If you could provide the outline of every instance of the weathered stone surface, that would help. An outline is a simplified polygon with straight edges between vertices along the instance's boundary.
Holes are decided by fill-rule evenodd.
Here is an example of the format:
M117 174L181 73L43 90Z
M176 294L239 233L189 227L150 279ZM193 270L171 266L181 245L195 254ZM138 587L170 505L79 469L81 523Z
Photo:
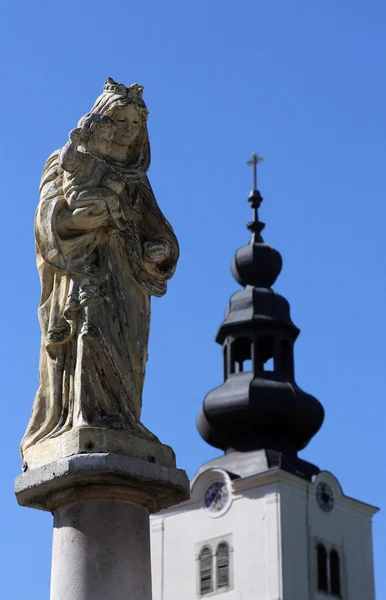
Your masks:
M55 511L52 560L51 591L50 600L151 600L151 571L148 511L142 507L107 499L86 499L62 507Z
M24 468L34 469L42 465L52 463L58 459L84 453L112 453L140 459L168 467L175 468L176 464L175 454L172 448L156 441L148 440L132 435L128 431L113 430L102 428L82 427L84 428L75 428L57 437L47 439L27 449L24 454Z
M90 427L112 430L156 442L157 438L140 423L150 321L150 296L161 296L166 292L167 282L174 273L179 254L178 242L171 227L158 206L147 176L150 163L150 151L147 123L148 112L142 97L143 88L137 84L127 87L109 79L90 112L81 119L66 145L48 158L40 183L40 198L35 221L37 260L42 290L39 318L42 333L39 374L40 384L35 399L31 418L21 445L23 461L31 448L64 435L75 428ZM55 443L55 453L67 444Z
M126 502L144 506L152 513L181 502L189 497L189 482L185 471L136 458L131 458L116 454L95 454L81 454L62 459L29 471L17 477L15 481L15 492L19 505L54 512L57 508L85 499L96 498L114 499L121 502Z

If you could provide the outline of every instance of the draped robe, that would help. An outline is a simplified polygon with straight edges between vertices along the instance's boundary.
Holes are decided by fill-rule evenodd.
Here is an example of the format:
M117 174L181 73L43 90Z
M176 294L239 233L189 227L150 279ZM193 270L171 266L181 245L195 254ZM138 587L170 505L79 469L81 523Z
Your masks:
M40 385L35 398L31 418L21 445L22 451L40 441L57 436L75 427L88 426L126 429L135 435L155 439L140 422L150 320L150 295L161 296L166 292L167 280L173 275L178 257L178 243L171 227L158 207L146 175L134 179L128 172L125 189L120 198L128 229L121 231L111 226L85 231L70 231L64 235L58 224L68 208L63 193L63 178L56 151L49 158L44 169L40 189L40 201L35 218L35 230L37 261L42 291L39 309L39 320L42 332L39 374ZM158 266L144 259L143 246L145 241L163 241L169 244L171 251L164 263Z

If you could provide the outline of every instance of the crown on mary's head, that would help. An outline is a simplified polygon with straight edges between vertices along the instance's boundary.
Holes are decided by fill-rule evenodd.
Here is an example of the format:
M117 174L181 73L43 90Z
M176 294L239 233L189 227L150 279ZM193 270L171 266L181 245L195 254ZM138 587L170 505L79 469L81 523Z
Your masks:
M128 87L121 83L116 83L113 79L109 77L106 81L104 85L104 93L111 93L120 95L131 98L134 101L138 100L142 100L142 96L144 87L139 85L135 83Z

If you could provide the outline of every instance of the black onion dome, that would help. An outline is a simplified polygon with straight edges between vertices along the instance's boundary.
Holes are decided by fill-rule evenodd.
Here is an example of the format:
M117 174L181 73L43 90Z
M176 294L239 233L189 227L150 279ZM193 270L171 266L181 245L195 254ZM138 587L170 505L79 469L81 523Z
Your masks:
M262 201L260 193L254 189L249 198L254 217L248 228L253 234L249 244L237 250L232 265L233 277L245 288L232 295L223 321L216 336L216 341L223 346L224 383L210 392L206 397L197 420L197 427L203 439L212 445L225 451L273 450L281 453L293 462L297 460L297 452L305 447L320 428L324 419L324 409L318 400L311 395L301 390L295 381L293 349L300 331L291 320L289 301L271 289L282 268L281 254L263 241L261 234L265 224L258 219L258 209Z

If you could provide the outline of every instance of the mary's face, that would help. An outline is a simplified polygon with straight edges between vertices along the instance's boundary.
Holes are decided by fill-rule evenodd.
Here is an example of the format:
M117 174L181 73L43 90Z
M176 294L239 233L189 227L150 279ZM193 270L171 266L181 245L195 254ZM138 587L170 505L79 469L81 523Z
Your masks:
M141 120L140 115L136 107L132 105L120 107L114 108L109 114L109 115L115 124L116 128L113 143L119 146L123 146L127 147L135 142L141 130Z

